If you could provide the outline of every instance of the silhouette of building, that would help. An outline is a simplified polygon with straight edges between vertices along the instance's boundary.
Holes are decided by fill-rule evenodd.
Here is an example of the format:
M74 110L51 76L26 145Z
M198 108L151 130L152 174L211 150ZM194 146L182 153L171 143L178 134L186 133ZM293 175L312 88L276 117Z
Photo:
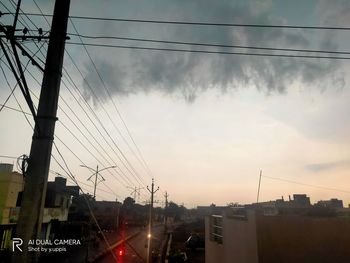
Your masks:
M337 208L343 208L343 201L335 198L333 198L329 200L321 200L319 201L314 205L322 207Z

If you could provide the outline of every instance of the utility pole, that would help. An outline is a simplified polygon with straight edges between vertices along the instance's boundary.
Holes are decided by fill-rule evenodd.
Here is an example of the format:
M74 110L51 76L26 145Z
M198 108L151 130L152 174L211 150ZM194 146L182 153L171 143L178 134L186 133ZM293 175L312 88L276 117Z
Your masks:
M134 196L133 197L133 198L136 204L137 195L139 200L140 198L140 190L145 189L142 187L135 187L137 186L133 187L128 186L126 187L130 189L133 191L129 194Z
M260 170L259 182L258 186L257 199L257 204L259 201L260 187L261 184L262 170Z
M166 191L164 196L165 198L165 208L169 207L168 206L168 199L169 195Z
M165 208L164 213L165 211L164 215L165 213L165 227L167 227L167 214L168 202L168 198L169 196L166 190L164 197L165 197Z
M153 209L154 195L159 189L159 187L158 186L156 190L154 190L154 181L153 177L152 180L151 191L147 185L147 190L150 192L151 196L150 208L149 215L149 229L147 237L148 237L148 248L147 259L147 263L152 263L152 235L153 217Z
M56 0L55 4L51 30L40 97L31 148L23 197L18 221L16 229L16 237L23 239L22 253L18 251L13 254L12 261L16 263L35 262L38 260L38 252L28 252L28 242L30 239L41 238L41 229L48 177L52 147L54 135L59 93L61 78L68 18L69 14L70 0Z
M92 177L95 176L94 185L94 192L93 196L95 200L96 198L96 190L98 183L100 183L102 181L105 181L104 177L101 175L99 174L99 173L107 169L114 168L116 168L116 166L112 166L103 168L104 169L99 170L99 166L97 164L96 170L95 170L92 168L85 165L80 165L80 166L88 169L94 172L93 173L87 180L91 180ZM101 179L101 181L99 181L98 180L99 175L100 175Z
M119 223L120 209L120 205L118 203L118 199L116 198L117 213L116 218L117 216L116 225L116 231L118 235L119 227Z

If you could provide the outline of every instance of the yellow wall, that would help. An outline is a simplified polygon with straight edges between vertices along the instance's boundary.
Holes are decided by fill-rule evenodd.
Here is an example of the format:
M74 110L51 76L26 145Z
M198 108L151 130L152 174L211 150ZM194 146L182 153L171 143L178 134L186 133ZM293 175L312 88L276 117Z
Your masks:
M9 224L9 211L11 207L16 207L17 198L20 191L23 191L24 183L22 175L16 172L11 172L1 171L0 174L0 224Z

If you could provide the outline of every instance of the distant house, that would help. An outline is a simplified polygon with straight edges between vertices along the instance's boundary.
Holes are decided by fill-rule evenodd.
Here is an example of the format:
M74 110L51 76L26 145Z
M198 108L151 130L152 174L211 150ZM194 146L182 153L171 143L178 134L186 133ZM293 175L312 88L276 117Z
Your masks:
M68 218L69 209L71 205L72 201L72 196L79 196L79 186L66 186L66 179L62 177L55 177L55 181L47 183L47 187L43 217L42 234L42 238L47 239L54 238L55 232L59 232L60 226L63 222L67 222ZM54 227L55 229L51 229Z
M243 207L227 208L224 213L207 216L205 220L205 263L268 263L272 262L285 263L293 262L304 263L322 262L327 263L343 263L350 262L350 222L349 217L337 216L316 216L309 213L298 213L305 210L307 205L312 212L314 207L310 205L306 196L294 196L294 200L264 202L260 207L256 204Z
M226 206L217 206L214 204L212 204L208 206L197 206L197 218L199 219L203 219L207 216L213 214L220 214L228 207Z
M343 201L335 198L333 198L329 200L322 200L318 201L315 205L317 206L324 207L335 208L335 209L339 208L342 209L343 207Z
M16 225L19 217L22 195L25 185L25 180L22 174L13 171L13 164L0 164L0 238L1 236L0 250L8 249L10 246L10 242L15 231ZM55 234L55 229L57 229L60 223L67 221L69 208L71 204L71 197L79 194L79 186L66 186L66 179L61 177L56 177L54 182L48 182L44 209L43 214L42 234L41 239L47 239L52 238Z
M294 194L293 199L289 196L289 200L284 200L284 198L278 199L273 201L261 202L252 204L246 206L249 207L260 208L262 209L264 214L267 215L290 214L302 214L308 211L312 206L310 202L310 198L305 194Z

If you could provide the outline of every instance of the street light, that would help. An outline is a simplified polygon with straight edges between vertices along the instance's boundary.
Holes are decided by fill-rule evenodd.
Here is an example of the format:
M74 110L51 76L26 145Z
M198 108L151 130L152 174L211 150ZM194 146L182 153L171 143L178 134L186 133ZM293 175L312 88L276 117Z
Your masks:
M114 168L118 167L116 166L112 166L106 167L100 170L99 169L98 164L96 170L92 168L85 165L80 165L80 167L86 168L93 172L93 174L86 180L90 180L95 174L94 192L94 194L93 196L95 200L96 196L96 188L98 183L97 180L99 173L107 169ZM87 262L89 251L88 253L90 246L90 233L91 229L89 229L88 243L87 246L86 256L86 260ZM104 177L101 174L102 181L105 181ZM91 226L91 224L88 225Z
M106 167L100 170L99 171L99 167L98 164L96 170L92 168L85 165L80 165L80 167L86 168L90 170L91 171L93 171L93 174L86 180L90 180L93 176L95 176L94 189L94 194L93 196L95 200L96 196L96 188L98 183L97 181L99 173L105 170L113 168L115 168L118 166L112 166ZM105 181L104 177L101 174L102 181Z

